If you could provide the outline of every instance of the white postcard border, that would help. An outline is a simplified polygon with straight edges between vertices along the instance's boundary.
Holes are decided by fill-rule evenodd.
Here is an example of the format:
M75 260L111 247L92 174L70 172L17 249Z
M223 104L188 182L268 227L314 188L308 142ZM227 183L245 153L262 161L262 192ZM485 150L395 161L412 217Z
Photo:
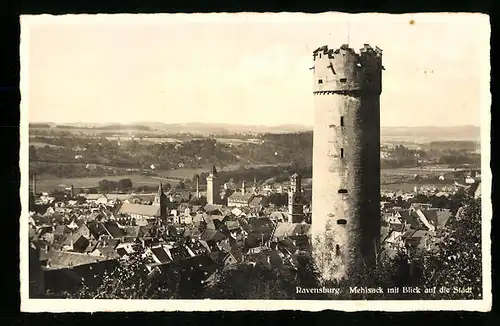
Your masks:
M83 18L90 16L104 24L110 15L68 15L60 16L42 15L21 17L20 72L21 107L20 114L20 167L21 173L20 196L22 207L20 219L20 276L21 312L122 312L143 311L147 312L160 311L265 311L288 310L319 311L325 310L354 311L368 310L379 311L490 311L492 302L491 267L491 221L492 217L491 194L490 145L491 97L489 84L490 80L490 60L489 56L490 30L489 16L480 14L447 14L441 13L392 15L371 13L361 14L322 13L314 15L316 19L335 19L343 21L365 21L371 17L378 18L382 15L397 20L441 21L451 19L457 19L464 15L475 15L479 24L483 24L485 30L483 43L486 48L482 67L483 85L481 85L481 144L482 244L483 300L368 300L344 301L322 300L97 300L75 299L29 299L28 236L29 148L29 120L28 76L27 65L29 61L30 25L49 20L81 23ZM240 13L236 14L168 14L168 22L180 22L199 21L212 22L229 21L233 19L241 20L241 16L248 20L251 16L253 21L287 21L291 20L299 22L314 14L289 13L266 14ZM139 21L151 23L156 19L163 20L166 14L150 14L141 16ZM119 20L126 22L130 14L119 15Z

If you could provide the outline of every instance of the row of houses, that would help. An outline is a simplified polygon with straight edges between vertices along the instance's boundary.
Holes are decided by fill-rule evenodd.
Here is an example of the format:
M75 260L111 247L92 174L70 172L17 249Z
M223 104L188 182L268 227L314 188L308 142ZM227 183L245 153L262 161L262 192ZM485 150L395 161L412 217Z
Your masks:
M449 209L435 208L430 204L424 203L412 203L409 209L396 208L391 211L387 211L382 214L381 241L381 246L385 254L391 255L401 250L409 250L413 251L426 250L430 250L433 244L439 240L439 236L447 227L452 218L452 214Z
M207 282L214 273L234 264L264 262L271 263L294 264L290 257L300 250L305 250L309 244L309 225L283 223L287 213L270 209L266 210L259 210L246 206L232 208L220 205L210 205L200 206L183 202L173 205L167 220L161 219L160 205L147 205L131 202L131 195L111 195L87 196L84 201L69 199L56 201L42 214L32 212L30 219L30 235L34 260L38 262L41 272L32 275L43 275L44 291L49 289L55 292L75 286L82 277L87 278L114 267L122 260L140 250L144 250L144 262L151 274L166 274L169 265L181 265L185 268L204 269Z

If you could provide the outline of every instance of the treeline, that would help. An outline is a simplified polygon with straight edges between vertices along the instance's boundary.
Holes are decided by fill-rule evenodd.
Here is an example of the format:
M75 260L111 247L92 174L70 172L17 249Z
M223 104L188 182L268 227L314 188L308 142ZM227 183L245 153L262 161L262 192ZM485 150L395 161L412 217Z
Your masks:
M429 149L457 149L474 150L478 148L479 143L475 141L433 141L428 144Z
M30 123L29 126L29 128L51 128L51 125L46 123Z
M221 183L231 183L233 182L238 183L244 181L249 182L253 182L254 178L259 184L270 184L278 182L284 182L289 181L291 175L297 172L304 178L312 178L312 165L302 166L287 165L289 166L269 166L254 168L244 168L228 171L220 171L218 178ZM206 185L206 179L208 175L208 172L204 172L199 174L194 174L192 178L194 182L198 177L200 185Z
M122 191L127 191L132 189L133 185L131 179L126 178L128 179L122 179L118 181L109 180L105 179L99 181L98 186L100 190L104 192L108 192L117 190Z

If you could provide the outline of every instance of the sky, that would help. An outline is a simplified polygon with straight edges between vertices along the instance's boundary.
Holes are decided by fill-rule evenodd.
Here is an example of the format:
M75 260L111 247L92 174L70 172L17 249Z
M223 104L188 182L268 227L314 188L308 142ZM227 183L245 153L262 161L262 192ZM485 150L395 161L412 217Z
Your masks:
M371 15L330 14L226 14L25 16L21 18L21 84L22 107L30 122L70 122L131 123L147 121L170 123L205 122L254 125L313 124L313 93L312 51L325 44L334 49L346 43L358 51L365 42L383 49L383 90L381 96L381 126L439 126L480 125L480 107L485 105L484 91L489 88L489 22L487 16L463 14Z

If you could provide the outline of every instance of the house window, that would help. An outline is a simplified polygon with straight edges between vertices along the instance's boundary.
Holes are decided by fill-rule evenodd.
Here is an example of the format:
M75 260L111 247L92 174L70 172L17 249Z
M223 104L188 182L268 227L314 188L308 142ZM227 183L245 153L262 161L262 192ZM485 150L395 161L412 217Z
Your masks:
M345 149L341 148L341 154L340 155L342 159L344 156L344 150Z
M346 83L347 81L347 79L345 78L340 78L340 82L342 83Z
M347 189L340 189L339 188L338 193L343 194L344 194L348 193Z
M322 78L321 80L320 78L318 81L318 84L322 84L323 82Z
M338 219L337 222L338 225L346 225L347 223L348 222L344 219Z
M340 126L343 127L344 125L344 118L342 115L340 118Z
M340 247L337 243L335 247L335 252L336 256L339 256L340 254Z

